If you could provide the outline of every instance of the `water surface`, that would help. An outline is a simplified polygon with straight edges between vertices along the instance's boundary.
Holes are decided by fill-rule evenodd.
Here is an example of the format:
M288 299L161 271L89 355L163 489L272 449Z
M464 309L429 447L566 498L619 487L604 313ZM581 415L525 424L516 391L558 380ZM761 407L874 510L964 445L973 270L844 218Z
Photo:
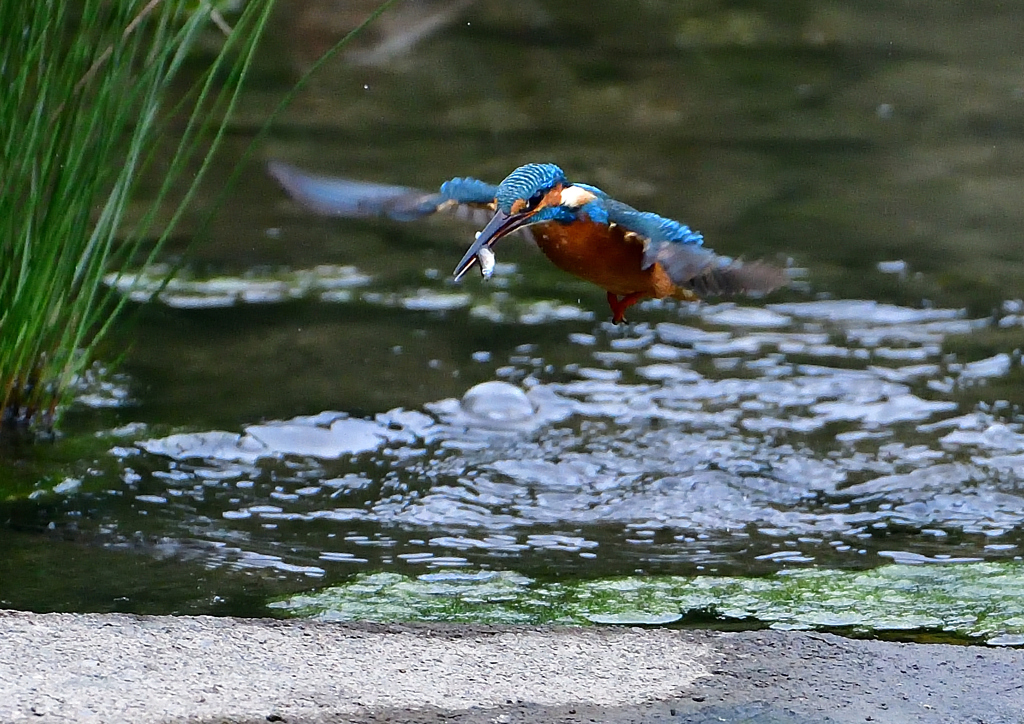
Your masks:
M1024 69L1016 48L1024 12L1000 5L913 7L887 4L645 5L634 14L604 2L585 15L546 6L527 13L481 2L447 12L438 30L401 53L341 58L315 77L260 152L336 175L429 188L456 174L498 180L521 162L548 161L626 201L688 222L719 252L788 262L798 271L793 288L762 300L695 305L647 301L630 312L628 327L612 327L601 291L561 274L522 241L504 242L493 281L448 279L474 228L446 218L415 224L319 219L292 204L255 165L173 284L108 346L111 361L127 349L119 378L97 370L55 448L4 466L28 494L6 504L5 548L14 552L0 578L0 600L35 609L262 612L263 595L348 581L355 573L502 570L551 579L647 574L758 575L799 568L867 569L886 564L1014 560L1021 555L1024 515L1021 345L1024 341L1024 273L1020 243L1024 149ZM242 149L268 110L308 64L308 46L333 24L282 19L235 129L232 153ZM228 158L211 183L210 197L229 172ZM186 239L166 254L175 263Z

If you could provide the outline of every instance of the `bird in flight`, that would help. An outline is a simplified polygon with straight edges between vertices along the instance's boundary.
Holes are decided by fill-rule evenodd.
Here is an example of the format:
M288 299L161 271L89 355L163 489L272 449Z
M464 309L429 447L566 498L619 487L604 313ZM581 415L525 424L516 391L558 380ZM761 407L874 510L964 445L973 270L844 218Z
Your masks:
M744 262L721 256L703 246L703 235L680 222L649 212L643 212L612 198L594 186L569 181L560 167L546 162L522 165L496 185L472 178L455 178L442 184L438 192L430 193L407 187L363 182L311 174L283 162L271 161L268 171L294 199L320 214L343 217L386 217L400 221L412 221L443 211L454 211L485 225L453 271L456 281L477 264L486 278L493 269L495 243L516 230L525 233L558 268L604 288L614 323L624 323L626 309L644 298L674 298L692 301L708 295L763 294L785 285L789 279L784 269L765 262Z

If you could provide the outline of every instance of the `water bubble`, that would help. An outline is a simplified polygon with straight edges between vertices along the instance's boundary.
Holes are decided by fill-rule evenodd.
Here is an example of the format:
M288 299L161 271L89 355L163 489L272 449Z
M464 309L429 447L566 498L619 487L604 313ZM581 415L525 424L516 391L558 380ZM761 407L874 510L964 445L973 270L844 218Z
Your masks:
M461 401L461 409L470 416L489 422L518 422L530 419L535 413L534 407L524 391L509 383L498 381L489 381L474 386L465 393Z

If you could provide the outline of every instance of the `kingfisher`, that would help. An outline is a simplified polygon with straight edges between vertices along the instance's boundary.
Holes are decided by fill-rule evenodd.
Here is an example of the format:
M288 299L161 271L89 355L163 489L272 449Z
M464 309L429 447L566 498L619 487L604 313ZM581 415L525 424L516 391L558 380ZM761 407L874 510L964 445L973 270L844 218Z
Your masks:
M593 185L570 182L560 167L550 163L529 163L516 169L497 185L469 177L456 177L442 184L438 192L310 174L283 162L271 161L268 170L292 197L320 214L345 217L383 216L403 222L450 210L480 223L489 218L453 271L456 282L477 264L486 278L493 268L494 245L517 230L531 239L557 268L604 288L614 324L624 323L626 309L644 298L675 298L692 302L708 295L764 294L784 285L789 279L784 269L765 262L743 262L719 255L703 246L703 235L682 223L651 212L640 211L611 197Z

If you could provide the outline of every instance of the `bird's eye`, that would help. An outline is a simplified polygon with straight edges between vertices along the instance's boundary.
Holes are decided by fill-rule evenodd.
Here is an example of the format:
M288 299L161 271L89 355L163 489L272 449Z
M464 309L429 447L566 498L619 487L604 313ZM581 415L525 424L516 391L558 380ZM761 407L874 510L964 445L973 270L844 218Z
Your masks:
M544 191L542 190L537 192L529 199L528 204L529 208L534 208L538 206L546 195Z

